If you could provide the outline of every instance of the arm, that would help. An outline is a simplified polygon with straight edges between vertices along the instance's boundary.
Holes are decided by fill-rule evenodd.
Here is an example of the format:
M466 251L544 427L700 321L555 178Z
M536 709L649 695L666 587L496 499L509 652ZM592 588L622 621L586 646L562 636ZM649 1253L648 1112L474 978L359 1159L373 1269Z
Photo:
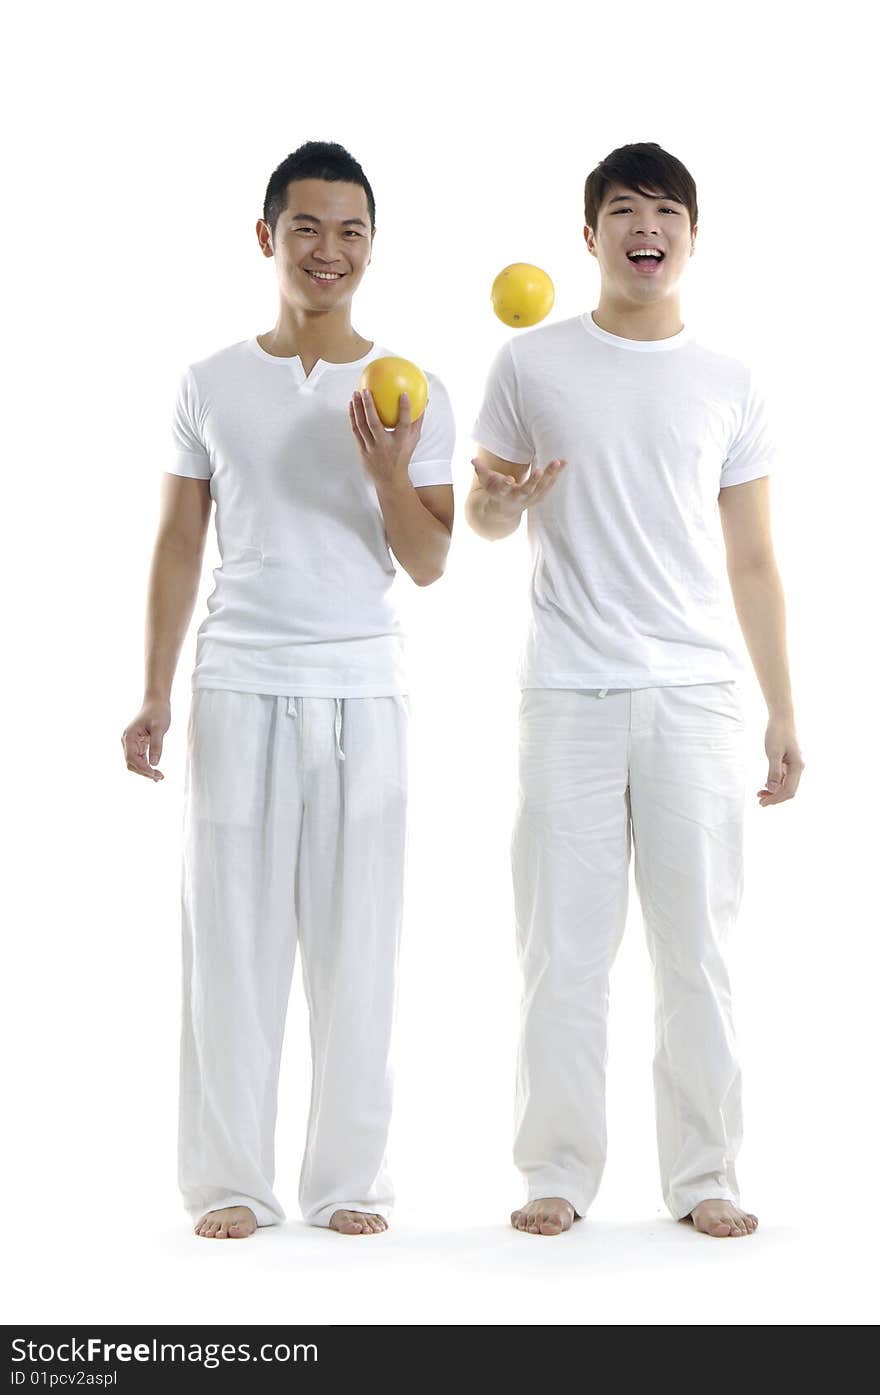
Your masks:
M161 756L164 737L171 723L170 694L176 665L197 596L205 540L211 508L210 481L167 473L163 475L160 523L153 552L148 591L145 651L145 690L140 710L125 729L121 739L127 769L157 783L165 777L156 766Z
M474 531L488 540L496 540L508 536L517 530L524 509L542 498L567 462L562 459L553 459L544 470L530 469L531 465L506 461L478 445L476 458L472 460L475 473L465 505L465 517Z
M409 479L400 476L396 481L376 482L376 490L383 516L389 545L398 561L418 586L428 586L443 575L451 539L454 511L453 485L449 484L414 487Z
M145 700L169 701L175 669L196 601L211 507L210 481L164 473L160 509L161 516L152 558L148 590L145 648Z
M766 790L758 793L771 795L761 803L777 803L794 795L804 764L796 738L785 629L785 600L772 546L769 500L769 476L720 489L719 508L727 556L727 569L738 619L768 710L769 720L765 745L770 767Z
M418 586L430 585L442 576L450 543L454 509L452 484L414 487L409 476L409 465L421 435L424 413L413 422L408 393L399 396L399 421L393 429L385 429L368 390L355 391L349 404L350 422L365 467L374 484L383 516L388 543L398 560Z

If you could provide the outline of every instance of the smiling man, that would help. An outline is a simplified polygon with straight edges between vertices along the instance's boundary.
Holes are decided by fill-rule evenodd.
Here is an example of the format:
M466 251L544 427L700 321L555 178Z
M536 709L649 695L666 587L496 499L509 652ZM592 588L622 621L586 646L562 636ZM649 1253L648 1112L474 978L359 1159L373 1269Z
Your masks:
M477 533L492 541L512 534L526 509L532 557L531 620L520 667L519 798L511 845L517 936L524 981L514 1157L527 1185L527 1202L511 1216L516 1229L555 1236L586 1214L600 1183L606 1155L605 1076L609 974L626 921L630 852L655 975L656 1009L655 1099L663 1198L672 1215L717 1238L749 1235L758 1219L741 1206L735 1165L742 1134L741 1088L724 946L736 919L743 887L744 735L737 616L767 705L767 786L756 793L761 808L792 798L804 766L796 736L785 644L784 600L770 536L768 479L776 455L761 391L749 366L704 344L680 320L680 281L697 244L697 190L685 165L653 142L619 147L586 180L584 238L602 276L597 309L508 339L493 361L473 436L479 447L465 516Z
M180 380L150 588L144 706L122 736L128 769L154 780L170 715L171 680L196 597L212 499L222 560L198 635L187 748L182 895L184 987L182 1007L179 1178L185 1204L203 1238L242 1238L285 1217L274 1186L274 1136L282 1043L296 944L301 950L312 1047L312 1093L299 1195L305 1220L350 1235L384 1231L393 1196L385 1156L391 1105L390 1047L404 875L407 768L408 688L401 626L391 595L395 558L419 587L443 575L452 530L454 420L445 387L428 372L428 406L415 423L404 395L397 428L385 430L370 398L355 391L365 364L397 352L365 339L351 326L352 301L371 259L375 233L374 195L360 165L340 145L308 142L274 170L256 228L260 253L275 263L279 301L275 327L192 364Z

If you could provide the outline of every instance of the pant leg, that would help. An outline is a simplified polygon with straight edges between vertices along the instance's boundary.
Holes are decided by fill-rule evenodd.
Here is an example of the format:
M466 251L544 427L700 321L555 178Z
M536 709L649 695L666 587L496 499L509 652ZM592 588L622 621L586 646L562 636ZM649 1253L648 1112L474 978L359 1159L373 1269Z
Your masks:
M302 789L295 713L286 697L211 689L195 689L190 713L185 798L182 893L183 971L179 1137L179 1181L186 1208L195 1219L208 1210L238 1203L250 1206L261 1226L281 1222L285 1214L273 1191L278 1077L296 941L294 890L297 847L300 835Z
M518 801L511 846L517 940L524 984L517 1069L514 1159L527 1184L529 1199L562 1195L583 1216L597 1193L606 1157L605 1082L609 973L623 933L627 913L630 834L627 783L627 752L630 693L526 688L520 702Z
M385 1154L392 1104L391 1043L403 901L406 835L408 704L402 696L339 699L303 698L305 807L298 882L298 921L304 980L309 1007L313 1068L312 1096L300 1185L300 1204L307 1223L326 1226L337 1209L369 1211L387 1216L394 1200Z
M736 1053L730 986L723 948L737 916L743 888L744 732L739 684L730 682L642 689L634 694L630 781L636 879L654 971L656 998L656 1049L654 1071L658 1149L664 1201L675 1218L686 1216L701 1200L716 1197L739 1202L735 1163L742 1136L741 1076Z

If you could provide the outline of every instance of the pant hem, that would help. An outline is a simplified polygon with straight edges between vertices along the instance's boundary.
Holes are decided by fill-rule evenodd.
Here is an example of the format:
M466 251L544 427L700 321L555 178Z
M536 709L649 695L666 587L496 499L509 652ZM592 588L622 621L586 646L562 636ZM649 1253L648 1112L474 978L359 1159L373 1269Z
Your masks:
M193 1220L197 1221L208 1212L234 1206L245 1206L252 1209L259 1227L281 1224L285 1219L285 1213L277 1214L253 1198L243 1194L230 1194L214 1202L194 1208L186 1204L186 1209Z
M545 1182L531 1180L528 1184L527 1204L532 1201L550 1197L558 1197L567 1201L573 1207L576 1217L582 1219L587 1213L589 1203L581 1189L568 1184L565 1179L558 1179Z
M680 1194L676 1199L667 1200L667 1207L675 1220L681 1220L688 1217L700 1202L707 1200L726 1200L739 1207L741 1203L738 1195L726 1188L700 1188L691 1193Z

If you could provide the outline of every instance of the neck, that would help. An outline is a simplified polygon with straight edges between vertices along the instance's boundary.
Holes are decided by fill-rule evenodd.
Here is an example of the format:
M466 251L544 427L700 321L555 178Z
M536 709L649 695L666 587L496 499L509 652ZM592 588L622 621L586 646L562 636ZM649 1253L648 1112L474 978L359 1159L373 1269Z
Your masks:
M320 359L326 362L346 362L363 356L369 350L370 342L358 334L351 325L349 307L345 305L334 311L312 311L286 305L281 307L274 329L257 337L261 345L268 353L281 357L299 355L303 358Z
M592 313L593 321L602 329L611 334L637 341L650 341L673 337L683 329L678 296L664 298L660 301L638 305L623 299L603 289L598 305Z

